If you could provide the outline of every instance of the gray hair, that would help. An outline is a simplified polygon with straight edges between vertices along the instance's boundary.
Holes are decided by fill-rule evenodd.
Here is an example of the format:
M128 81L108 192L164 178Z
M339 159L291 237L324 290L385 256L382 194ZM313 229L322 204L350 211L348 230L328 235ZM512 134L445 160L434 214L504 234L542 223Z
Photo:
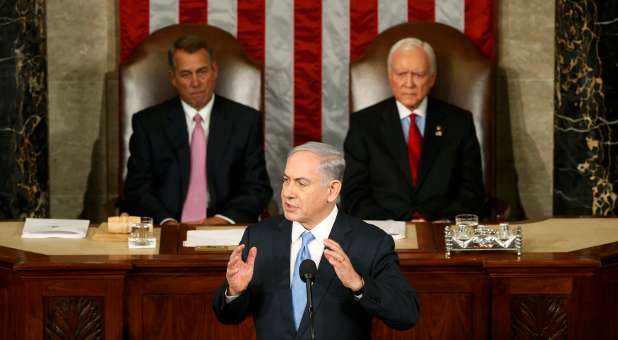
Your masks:
M391 48L388 55L387 61L388 73L391 73L391 68L392 60L394 53L400 50L405 51L413 50L417 48L422 48L425 52L429 60L430 64L430 74L435 75L437 70L436 57L433 49L430 44L421 40L417 38L405 38L396 42Z
M308 151L320 157L320 164L319 169L321 176L321 180L322 184L326 184L329 180L335 180L342 181L345 168L345 160L342 153L334 147L326 143L314 142L308 142L295 147L288 153L288 158L295 153L302 151Z

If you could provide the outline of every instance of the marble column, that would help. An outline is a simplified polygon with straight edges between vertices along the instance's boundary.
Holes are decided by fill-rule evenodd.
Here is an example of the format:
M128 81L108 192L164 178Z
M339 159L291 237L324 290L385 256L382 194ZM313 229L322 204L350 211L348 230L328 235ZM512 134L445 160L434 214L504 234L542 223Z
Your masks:
M616 209L618 173L617 167L618 121L618 5L615 1L595 0L557 0L556 5L555 120L554 134L555 140L554 163L554 214L570 216L581 215L607 216L616 215Z
M45 0L9 0L0 2L0 218L18 218L40 216L47 216L49 212L48 171L48 118L45 21Z

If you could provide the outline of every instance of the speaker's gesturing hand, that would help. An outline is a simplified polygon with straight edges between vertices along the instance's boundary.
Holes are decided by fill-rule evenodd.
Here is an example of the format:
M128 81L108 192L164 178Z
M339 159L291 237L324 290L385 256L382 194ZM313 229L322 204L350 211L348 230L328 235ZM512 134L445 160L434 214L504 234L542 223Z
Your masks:
M336 241L329 239L325 239L324 242L325 246L324 255L335 270L337 276L344 286L354 291L359 291L363 286L363 281L360 275L355 270L348 256Z
M246 263L242 258L242 252L246 245L242 244L233 250L227 265L226 278L229 286L228 289L228 294L232 296L238 295L245 291L252 277L254 268L254 264L257 253L257 247L252 247L249 251Z

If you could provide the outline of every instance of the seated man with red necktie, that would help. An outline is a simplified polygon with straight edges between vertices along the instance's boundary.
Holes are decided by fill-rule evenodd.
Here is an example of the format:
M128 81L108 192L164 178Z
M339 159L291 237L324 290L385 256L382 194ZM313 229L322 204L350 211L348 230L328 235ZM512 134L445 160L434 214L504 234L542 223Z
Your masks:
M255 222L272 197L272 191L265 165L259 112L249 107L214 94L218 70L213 54L206 42L195 36L186 36L177 40L168 52L169 80L180 96L134 114L132 120L133 133L129 143L130 155L127 166L128 170L125 182L122 209L133 215L153 217L156 223L222 224Z
M343 180L342 197L343 209L350 214L366 219L423 220L433 221L452 218L459 213L480 213L485 200L480 149L476 134L472 115L464 110L427 95L435 83L437 73L436 60L432 47L427 43L415 38L405 38L394 44L388 55L388 76L393 96L385 100L351 115L350 126L344 145L345 157L347 165Z

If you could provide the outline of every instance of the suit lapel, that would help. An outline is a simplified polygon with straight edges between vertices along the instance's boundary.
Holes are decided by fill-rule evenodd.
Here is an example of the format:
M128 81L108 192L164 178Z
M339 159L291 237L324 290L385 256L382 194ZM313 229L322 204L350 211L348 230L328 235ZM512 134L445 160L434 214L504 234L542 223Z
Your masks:
M419 176L417 184L417 189L421 186L426 178L432 166L436 156L441 148L444 136L446 126L443 125L444 113L437 108L434 100L428 97L428 101L426 123L423 139L423 144L421 156Z
M316 281L313 288L314 315L318 313L322 303L333 282L338 279L333 268L324 255L322 255L316 276ZM330 234L329 238L339 243L343 250L348 253L349 244L347 241L349 238L347 234L352 231L352 230L346 217L340 210L338 214ZM300 335L307 331L309 324L309 317L308 313L304 313L301 322L298 334Z
M185 198L188 187L190 159L190 152L188 132L188 128L186 123L185 114L182 108L179 97L170 105L167 116L167 124L164 130L167 134L174 151L179 166L181 185L181 199Z
M382 139L388 151L403 174L410 187L412 186L411 181L411 173L407 153L407 146L404 139L400 120L394 98L387 101L381 114L382 124L380 124Z
M233 130L233 122L225 111L222 98L215 95L215 100L211 114L208 135L207 160L207 176L210 198L210 202L216 202L217 199L216 194L212 189L212 180L218 177L216 173L217 168L215 164L220 164L220 162L227 151L228 141Z
M272 285L276 288L279 303L280 313L284 323L294 330L294 326L292 300L292 296L290 284L290 251L292 227L292 222L284 219L279 225L275 231L272 245L273 261L273 267L278 269L273 270L274 276Z

